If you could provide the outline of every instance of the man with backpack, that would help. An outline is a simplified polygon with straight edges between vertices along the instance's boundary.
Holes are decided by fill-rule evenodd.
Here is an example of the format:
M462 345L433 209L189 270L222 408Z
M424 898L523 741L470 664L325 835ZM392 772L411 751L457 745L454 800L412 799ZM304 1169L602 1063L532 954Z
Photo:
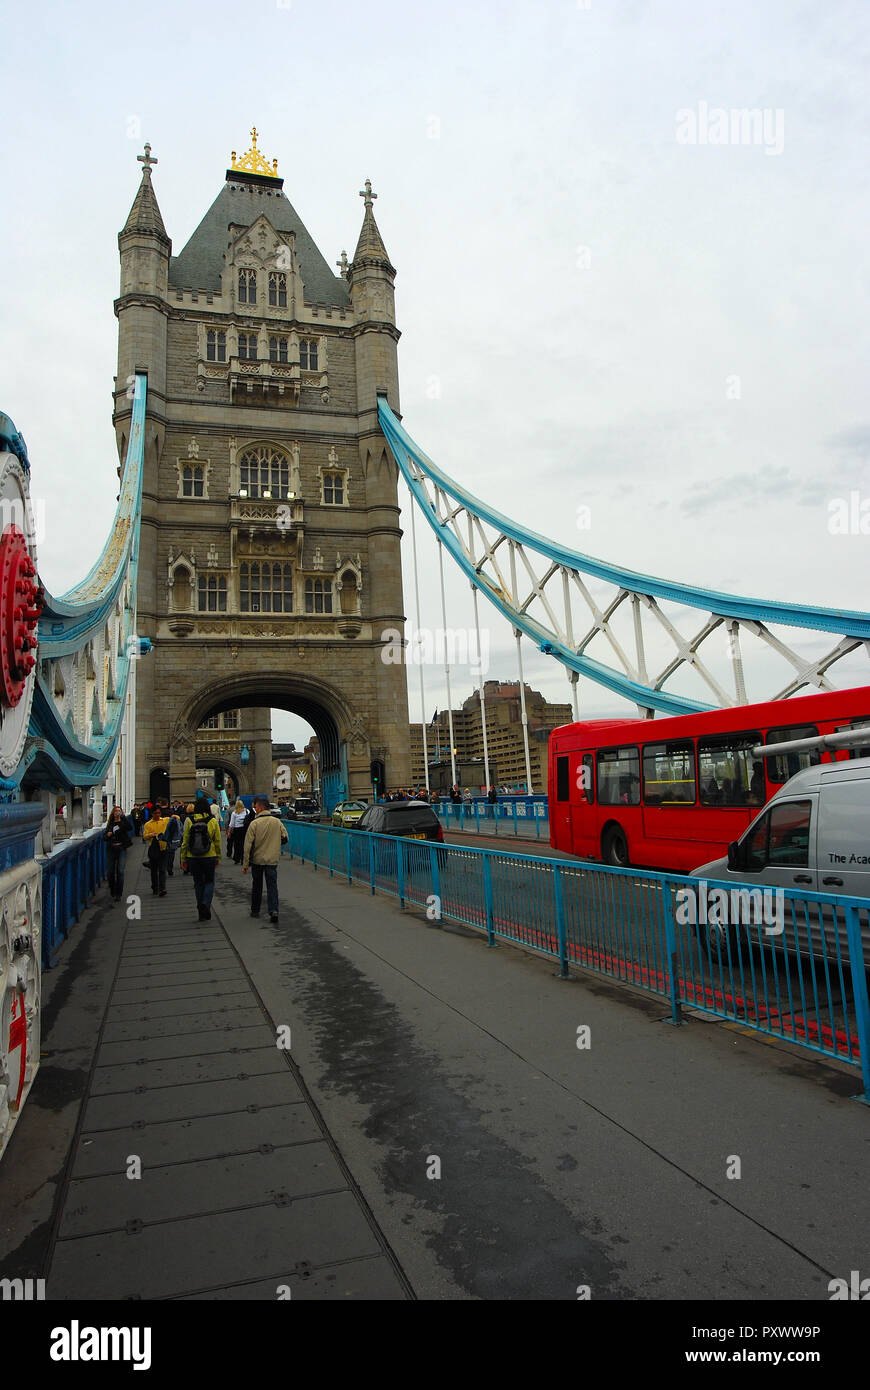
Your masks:
M197 797L192 813L185 824L181 848L181 864L184 871L189 866L194 882L199 921L211 919L211 906L214 890L215 871L221 857L221 829L211 813L206 797Z

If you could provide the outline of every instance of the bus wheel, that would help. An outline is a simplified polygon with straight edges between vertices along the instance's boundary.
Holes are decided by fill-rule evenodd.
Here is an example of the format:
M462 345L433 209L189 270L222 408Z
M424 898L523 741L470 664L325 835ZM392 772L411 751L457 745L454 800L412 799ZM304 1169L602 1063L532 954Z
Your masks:
M627 840L624 832L620 827L616 826L610 828L605 834L602 850L602 857L605 863L624 868L630 867L630 863Z

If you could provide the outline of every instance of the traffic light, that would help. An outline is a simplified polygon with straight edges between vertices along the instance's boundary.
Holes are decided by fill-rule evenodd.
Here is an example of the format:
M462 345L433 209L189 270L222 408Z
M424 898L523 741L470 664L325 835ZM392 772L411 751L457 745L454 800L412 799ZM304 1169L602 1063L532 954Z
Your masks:
M383 760L375 759L370 763L370 774L376 798L384 788L385 780L385 773Z

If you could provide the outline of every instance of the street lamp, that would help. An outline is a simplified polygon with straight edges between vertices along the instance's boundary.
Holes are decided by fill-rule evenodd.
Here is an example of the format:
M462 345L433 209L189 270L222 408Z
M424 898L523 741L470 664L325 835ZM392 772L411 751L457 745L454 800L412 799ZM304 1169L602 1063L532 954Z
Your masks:
M250 750L246 744L243 744L240 749L240 761L243 766L247 766L250 760Z

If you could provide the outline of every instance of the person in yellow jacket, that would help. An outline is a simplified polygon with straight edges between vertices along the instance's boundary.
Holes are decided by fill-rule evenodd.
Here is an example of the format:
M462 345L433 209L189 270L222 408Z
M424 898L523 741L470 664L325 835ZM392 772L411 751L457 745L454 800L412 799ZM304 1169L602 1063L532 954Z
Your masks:
M210 920L216 868L221 858L221 831L218 823L213 817L206 797L198 796L192 813L185 823L181 849L181 863L183 871L190 867L194 883L199 920Z
M270 813L268 801L264 798L255 798L253 803L256 814L245 835L243 858L243 873L247 874L250 865L252 873L252 888L250 917L259 917L264 877L266 882L267 902L271 922L278 922L277 866L282 844L287 841L288 835L280 819Z
M147 848L147 856L151 875L152 891L154 895L166 896L167 835L170 819L164 815L162 809L155 803L151 808L149 818L143 826L142 835Z

